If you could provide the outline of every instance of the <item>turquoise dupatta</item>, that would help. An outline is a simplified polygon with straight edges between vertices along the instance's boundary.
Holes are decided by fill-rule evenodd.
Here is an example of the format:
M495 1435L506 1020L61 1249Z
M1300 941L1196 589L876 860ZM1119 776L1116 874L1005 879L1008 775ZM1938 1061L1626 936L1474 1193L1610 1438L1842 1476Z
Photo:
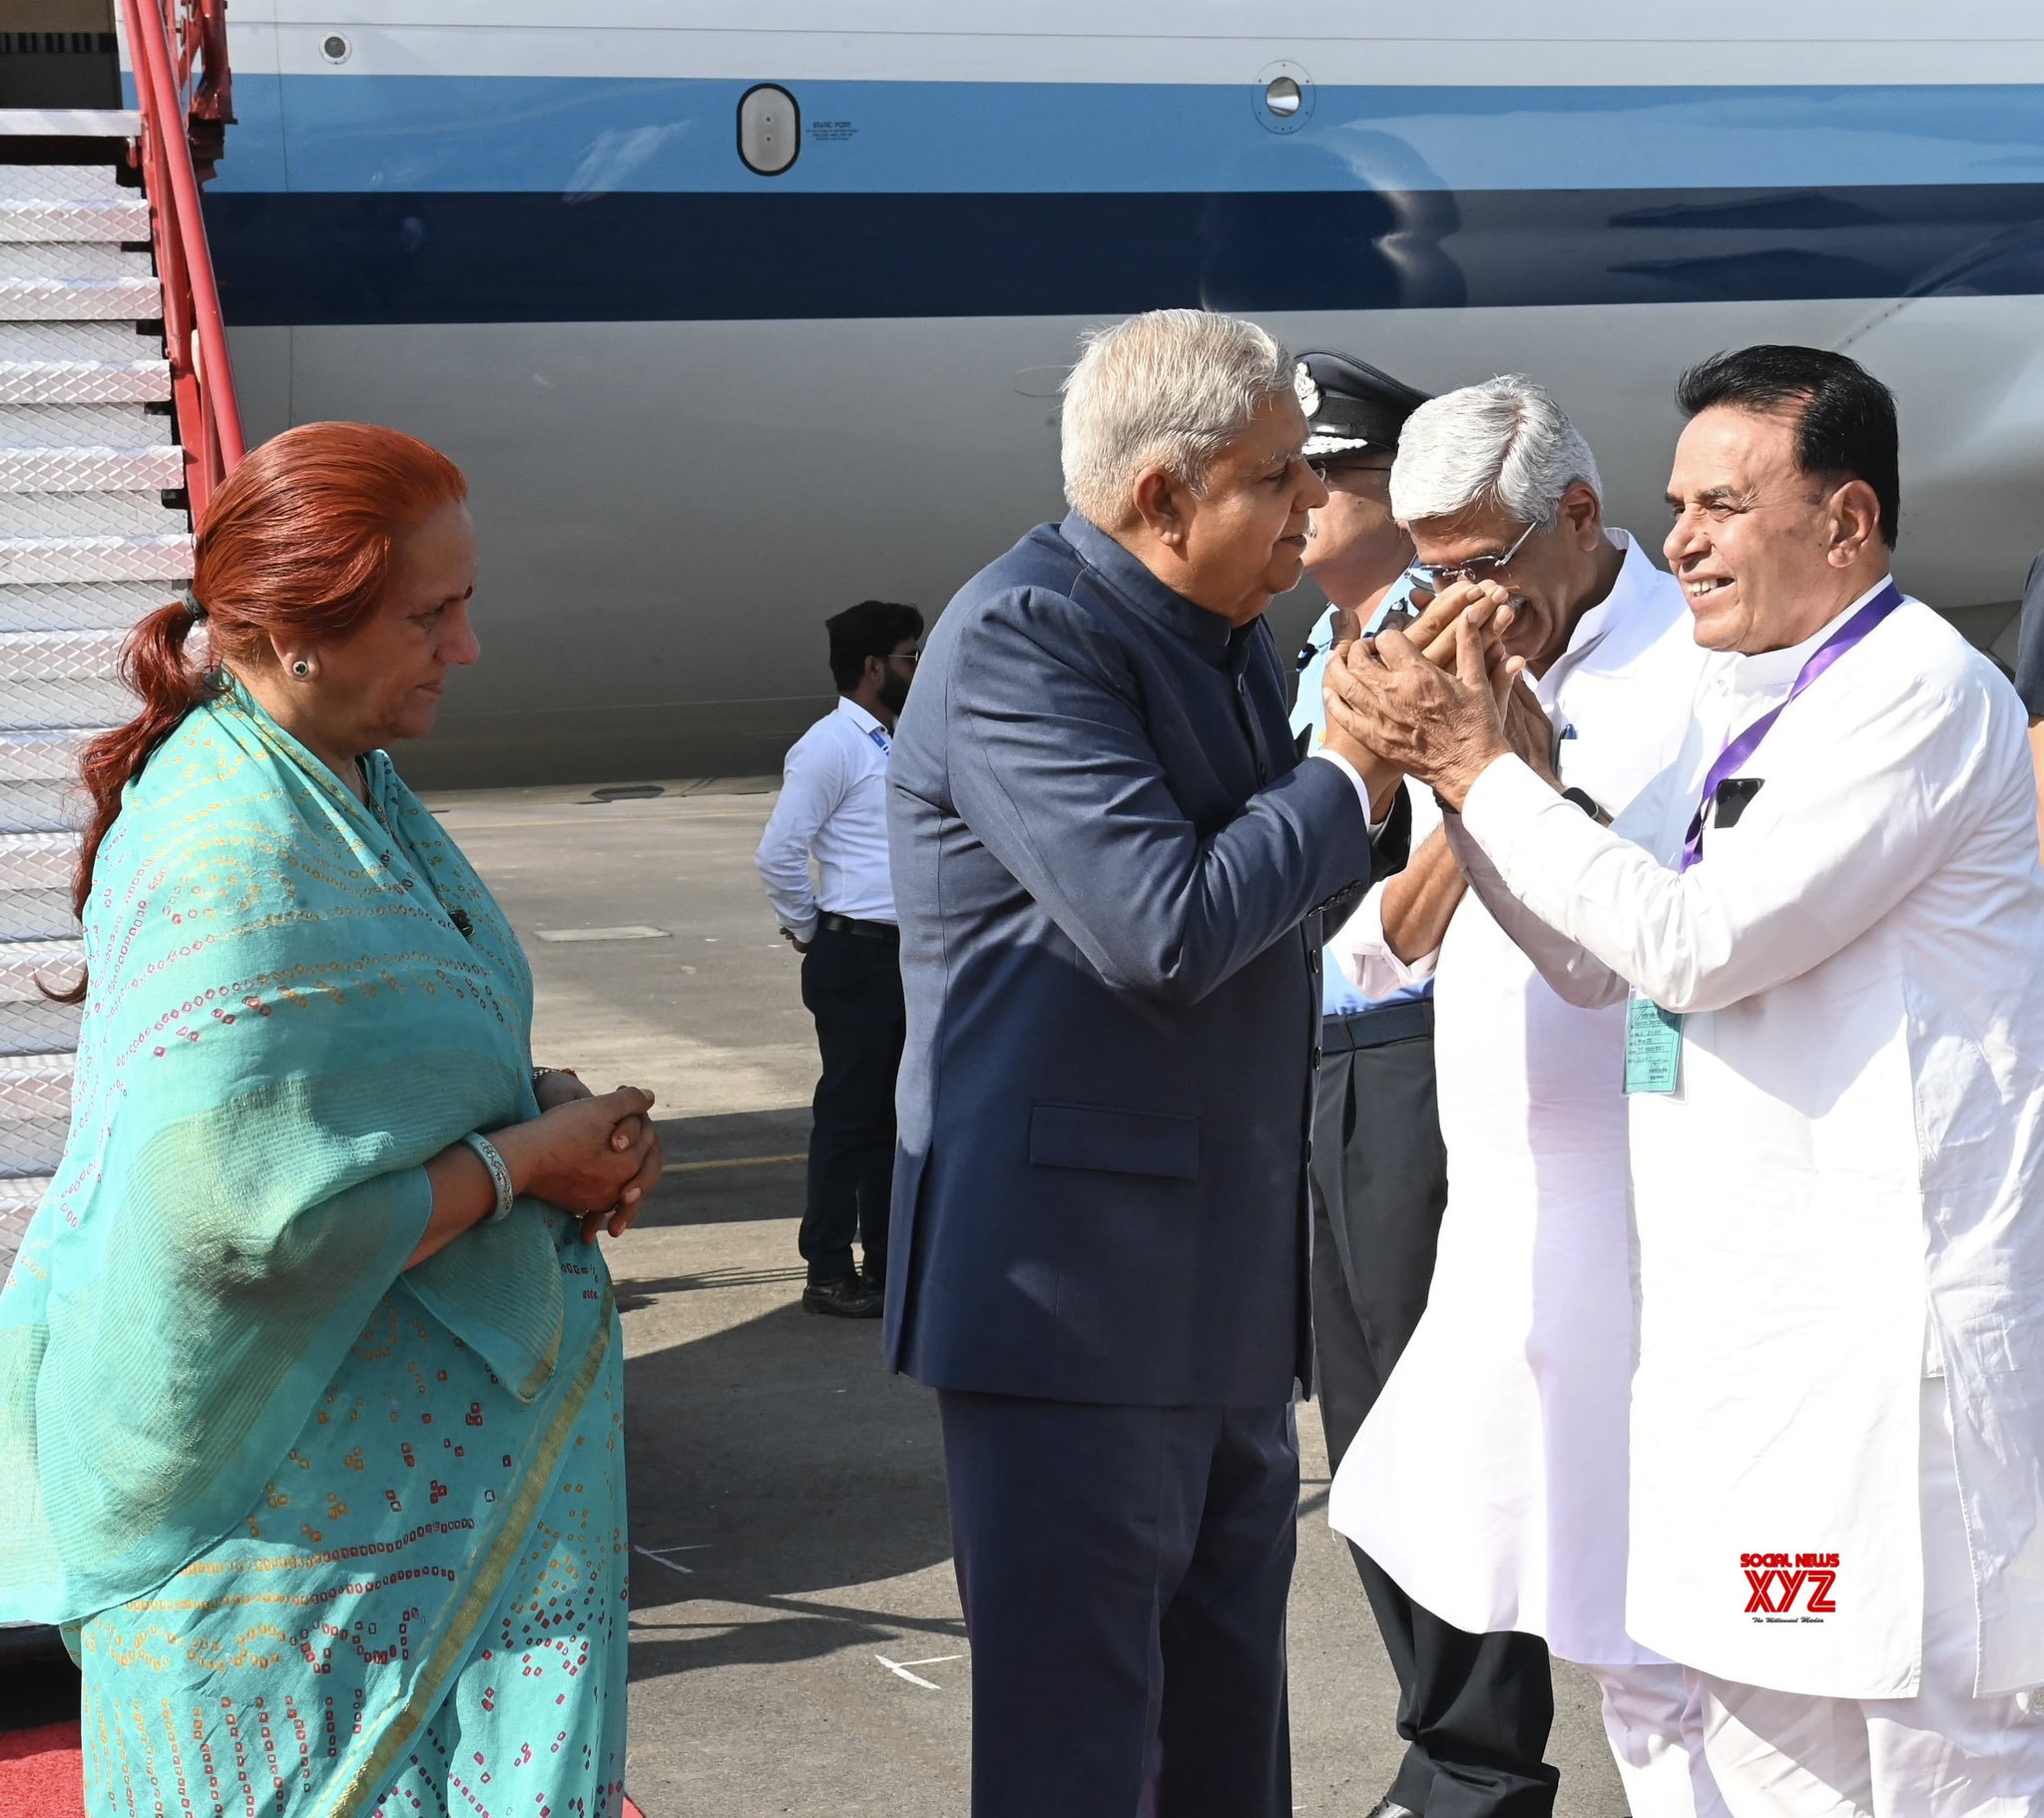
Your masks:
M514 936L482 883L379 752L367 758L368 808L236 685L191 713L137 777L101 853L83 926L91 983L81 1034L75 1121L63 1162L0 1297L0 1620L70 1622L152 1591L243 1523L385 1299L411 1297L486 1365L506 1423L572 1420L561 1396L594 1378L613 1320L564 1319L560 1215L531 1202L403 1272L431 1210L424 1161L464 1134L530 1117L530 975ZM564 1328L582 1350L562 1357Z

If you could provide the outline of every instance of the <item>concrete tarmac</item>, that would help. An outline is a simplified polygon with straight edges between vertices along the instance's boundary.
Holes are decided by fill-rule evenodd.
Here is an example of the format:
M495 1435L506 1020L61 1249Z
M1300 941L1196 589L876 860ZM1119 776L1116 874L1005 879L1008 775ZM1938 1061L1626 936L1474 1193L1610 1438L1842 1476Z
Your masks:
M538 789L431 795L430 803L495 891L525 943L537 980L536 1059L576 1068L597 1091L628 1082L657 1092L670 1172L634 1231L608 1246L626 1333L634 1595L629 1790L650 1817L963 1818L968 1809L970 1657L952 1576L940 1448L931 1393L881 1367L877 1325L804 1315L795 1238L815 1056L792 953L777 937L751 866L774 781L670 782L657 797L596 801L588 791ZM1385 1790L1401 1750L1392 1726L1396 1690L1344 1545L1324 1523L1327 1471L1315 1408L1299 1409L1303 1481L1289 1638L1295 1811L1362 1818ZM1562 1818L1620 1818L1625 1809L1588 1678L1558 1665L1551 1761L1560 1769Z

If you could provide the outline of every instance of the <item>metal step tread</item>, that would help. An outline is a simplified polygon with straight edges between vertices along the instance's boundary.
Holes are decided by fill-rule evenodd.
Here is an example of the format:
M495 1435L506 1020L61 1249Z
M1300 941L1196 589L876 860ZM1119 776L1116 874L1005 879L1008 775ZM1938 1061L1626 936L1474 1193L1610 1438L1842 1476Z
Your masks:
M71 908L71 894L80 844L75 834L60 831L0 832L0 945L31 940L77 940L81 934ZM0 1082L4 1082L11 1062L0 1060ZM5 1098L4 1084L0 1084L0 1100Z
M27 631L116 631L124 634L146 615L169 603L176 590L162 585L84 582L0 587L0 633Z
M183 582L191 576L193 537L189 533L54 537L0 536L0 584L43 582L164 579Z
M110 729L104 724L98 727L38 728L0 730L0 783L37 781L76 784L85 745L100 731Z
M51 939L0 944L0 977L19 976L53 966L75 966L83 960L83 946L80 940Z
M155 319L162 309L160 284L154 274L117 277L89 277L72 279L0 277L0 320Z
M52 883L68 882L78 851L78 841L65 833L40 831L36 832L0 832L0 891L48 887Z
M143 130L140 111L54 108L38 109L0 109L0 137L84 137L133 138Z
M81 932L70 903L79 845L77 836L69 831L0 832L0 944L34 940L77 940Z
M53 989L64 990L76 983L84 960L82 944L64 941L22 941L0 943L0 1054L23 1057L45 1055L76 1046L82 1006L54 1001L41 988L46 983Z
M65 833L75 838L89 805L77 775L88 744L114 721L104 716L97 724L74 727L35 727L14 732L0 726L0 825L12 833ZM47 1049L60 1045L48 1041Z
M127 635L115 629L0 632L0 685L23 680L94 680L118 674L119 658Z
M130 719L139 709L139 701L123 680L109 676L31 677L0 680L0 728L35 729L88 726ZM0 811L0 824L6 824L9 815Z
M72 1110L76 1057L70 1054L0 1055L0 1178L17 1179L49 1176L61 1160Z
M166 506L163 487L150 485L116 490L23 490L0 483L0 538L33 538L174 535L185 530L190 520L181 506Z
M141 241L150 238L150 211L140 191L118 191L77 198L34 199L0 195L0 242L83 241Z
M172 414L168 408L148 408L143 404L0 404L0 440L40 447L135 447L163 439ZM133 344L147 353L161 353L161 341L146 341L137 335Z
M104 163L85 165L0 165L0 199L48 203L111 200L139 197L140 191L121 184L118 179L112 152Z
M69 1111L26 1111L11 1117L0 1099L0 1180L47 1178L62 1159L69 1124Z
M75 1052L49 1054L0 1056L0 1116L11 1110L17 1113L30 1110L68 1115L70 1095L76 1067Z
M168 361L160 358L139 358L130 360L0 359L0 404L126 403L168 400L172 394Z
M0 440L23 446L144 446L164 440L173 421L168 411L147 409L141 402L51 403L0 404ZM138 338L131 344L155 352L151 344Z
M71 322L39 321L0 323L0 359L118 360L163 352L161 339L138 335L133 324L114 321Z
M116 241L18 241L0 236L0 281L48 280L62 282L155 276L152 253L141 249L129 250Z
M0 426L0 491L46 493L80 491L149 490L153 492L182 486L185 478L183 450L170 443L125 448L102 446L37 447L10 445L4 438L4 426ZM0 369L0 388L4 388L4 369Z
M0 1187L16 1182L46 1182L62 1159L68 1129L68 1117L29 1118L13 1124L0 1113ZM0 1193L0 1220L5 1218L13 1201L12 1195ZM0 1280L4 1280L7 1259L4 1244L0 1244Z
M91 725L10 729L0 724L0 828L16 832L40 831L66 834L74 839L90 806L80 783L80 768L86 744L114 721L110 712Z
M74 970L83 963L84 952L81 940L47 939L6 943L0 943L0 1000L18 996L22 987L39 1000L41 995L34 983L37 976L56 970Z

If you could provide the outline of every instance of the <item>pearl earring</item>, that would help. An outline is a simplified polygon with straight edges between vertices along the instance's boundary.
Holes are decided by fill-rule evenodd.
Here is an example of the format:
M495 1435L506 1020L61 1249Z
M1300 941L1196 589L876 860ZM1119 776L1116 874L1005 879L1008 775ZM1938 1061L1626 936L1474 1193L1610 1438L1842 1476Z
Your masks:
M301 680L309 677L311 670L311 665L305 660L301 659L296 661L290 666L292 675Z

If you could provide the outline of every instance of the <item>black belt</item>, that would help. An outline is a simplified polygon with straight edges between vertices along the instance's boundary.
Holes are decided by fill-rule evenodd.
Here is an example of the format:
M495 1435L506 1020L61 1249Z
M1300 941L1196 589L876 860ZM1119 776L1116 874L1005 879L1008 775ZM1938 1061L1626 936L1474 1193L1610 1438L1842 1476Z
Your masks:
M897 924L857 919L830 912L823 912L819 918L819 928L823 931L850 935L860 938L893 942L899 942L899 932Z
M1358 1012L1323 1017L1320 1044L1323 1053L1331 1054L1370 1049L1419 1037L1430 1037L1434 1030L1434 1007L1430 997L1397 1001Z

